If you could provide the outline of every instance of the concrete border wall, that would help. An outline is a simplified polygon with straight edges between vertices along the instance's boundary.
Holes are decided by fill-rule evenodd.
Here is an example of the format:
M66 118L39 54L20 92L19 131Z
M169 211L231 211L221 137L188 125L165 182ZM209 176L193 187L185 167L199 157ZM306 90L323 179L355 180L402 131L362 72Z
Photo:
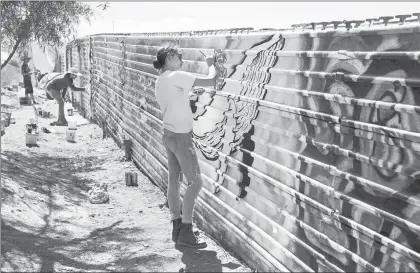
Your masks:
M417 19L400 17L366 21L328 22L294 25L293 29L255 31L246 29L177 33L124 34L104 34L81 38L66 46L66 67L77 66L84 75L79 85L89 84L90 91L73 97L73 102L85 116L102 126L120 144L125 137L131 139L134 162L165 192L167 183L167 161L162 139L162 116L154 95L157 73L151 64L158 48L167 43L177 44L183 51L184 71L203 75L209 73L202 53L217 53L219 72L218 84L190 103L194 116L194 139L204 182L204 186L197 202L195 220L203 229L237 254L247 263L261 271L328 271L333 272L366 271L397 271L418 272L420 267L420 25Z

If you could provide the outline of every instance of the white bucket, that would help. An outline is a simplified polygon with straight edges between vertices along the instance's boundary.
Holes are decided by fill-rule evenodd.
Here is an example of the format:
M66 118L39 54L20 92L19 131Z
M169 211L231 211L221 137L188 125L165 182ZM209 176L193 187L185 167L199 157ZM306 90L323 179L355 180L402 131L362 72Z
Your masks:
M26 144L29 145L36 145L37 143L37 139L38 135L29 133L26 133Z
M71 121L69 122L68 123L68 129L73 130L77 129L77 122L75 121Z
M66 132L66 140L69 142L75 142L76 131L77 131L76 129L72 129L68 128Z

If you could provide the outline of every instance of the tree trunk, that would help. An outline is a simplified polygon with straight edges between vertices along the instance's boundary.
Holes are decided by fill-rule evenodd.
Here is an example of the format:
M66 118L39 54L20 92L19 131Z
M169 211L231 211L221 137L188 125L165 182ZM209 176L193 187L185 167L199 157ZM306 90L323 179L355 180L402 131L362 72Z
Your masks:
M5 62L1 64L1 69L3 69L8 63L11 59L15 53L22 40L18 39L16 43L8 57L5 61Z

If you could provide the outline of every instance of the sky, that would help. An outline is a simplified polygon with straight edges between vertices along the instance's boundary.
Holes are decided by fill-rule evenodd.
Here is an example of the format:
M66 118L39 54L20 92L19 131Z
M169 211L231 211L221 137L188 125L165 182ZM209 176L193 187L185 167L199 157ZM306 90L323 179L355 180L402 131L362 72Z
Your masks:
M288 28L291 24L313 22L375 18L382 16L409 14L420 12L420 2L410 2L298 2L174 2L110 2L110 7L103 11L96 7L102 2L86 2L95 8L96 13L90 25L86 22L81 23L78 29L78 37L94 34L102 33L165 32L250 27L255 29L268 28Z

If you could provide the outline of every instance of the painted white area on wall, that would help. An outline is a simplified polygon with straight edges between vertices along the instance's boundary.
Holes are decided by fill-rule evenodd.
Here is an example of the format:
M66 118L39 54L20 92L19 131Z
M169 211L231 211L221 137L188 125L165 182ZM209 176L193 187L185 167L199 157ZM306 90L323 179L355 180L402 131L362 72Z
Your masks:
M217 29L245 27L251 27L255 29L268 28L288 28L291 24L300 23L342 20L351 20L373 18L381 16L405 14L411 14L415 12L420 12L420 3L408 2L317 2L262 2L225 2L131 2L110 2L110 7L102 12L97 6L100 2L88 3L98 11L90 26L86 21L80 25L78 37L100 33L111 33L160 32Z

